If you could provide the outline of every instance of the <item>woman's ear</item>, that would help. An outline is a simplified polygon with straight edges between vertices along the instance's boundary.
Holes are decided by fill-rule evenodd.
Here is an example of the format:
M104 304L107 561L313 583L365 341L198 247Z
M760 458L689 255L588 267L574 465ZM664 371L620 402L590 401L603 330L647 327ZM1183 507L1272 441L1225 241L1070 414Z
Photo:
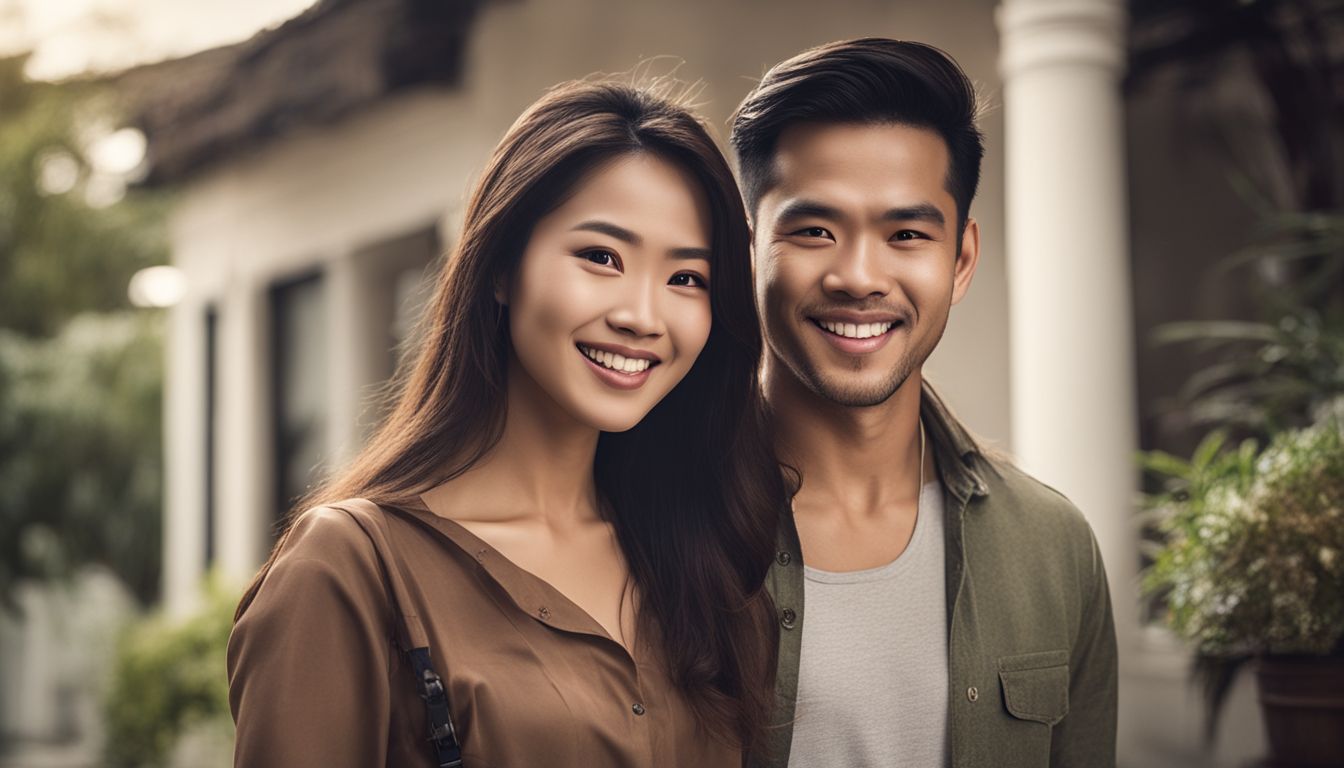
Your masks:
M509 282L506 276L501 274L495 277L493 283L494 287L493 290L494 296L498 304L502 306L508 306L510 289Z

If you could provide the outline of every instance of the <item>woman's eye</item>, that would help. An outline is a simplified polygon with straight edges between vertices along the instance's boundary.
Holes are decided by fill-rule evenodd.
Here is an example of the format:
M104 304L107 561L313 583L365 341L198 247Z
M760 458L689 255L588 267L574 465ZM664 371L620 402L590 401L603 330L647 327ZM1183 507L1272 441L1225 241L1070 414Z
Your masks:
M604 250L590 250L579 254L579 256L595 264L602 266L614 266L617 264L615 255L612 252Z
M699 275L692 273L679 273L671 278L669 284L675 286L707 288L707 281Z

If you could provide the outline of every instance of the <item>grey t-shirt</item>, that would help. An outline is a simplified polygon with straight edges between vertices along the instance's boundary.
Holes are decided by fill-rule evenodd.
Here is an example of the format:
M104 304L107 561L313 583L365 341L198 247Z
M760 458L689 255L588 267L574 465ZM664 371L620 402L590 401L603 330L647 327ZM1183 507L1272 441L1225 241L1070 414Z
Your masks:
M940 484L933 482L922 487L915 527L906 550L891 563L863 571L833 573L806 567L802 644L797 703L789 765L810 768L833 766L848 768L903 766L922 768L948 765L948 680L943 498Z

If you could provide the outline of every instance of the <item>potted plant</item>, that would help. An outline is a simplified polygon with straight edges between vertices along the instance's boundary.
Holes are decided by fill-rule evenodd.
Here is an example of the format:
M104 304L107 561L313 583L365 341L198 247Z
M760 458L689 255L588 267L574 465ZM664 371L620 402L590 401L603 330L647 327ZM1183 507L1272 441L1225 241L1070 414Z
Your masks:
M1325 413L1312 426L1278 433L1262 451L1252 439L1230 447L1223 432L1215 432L1203 441L1189 461L1157 451L1142 455L1143 466L1165 479L1163 491L1145 496L1145 506L1163 537L1144 576L1145 590L1164 599L1168 624L1197 649L1197 671L1214 682L1211 723L1231 672L1248 659L1255 670L1271 753L1270 765L1307 768L1344 765L1344 558L1344 409L1337 407Z

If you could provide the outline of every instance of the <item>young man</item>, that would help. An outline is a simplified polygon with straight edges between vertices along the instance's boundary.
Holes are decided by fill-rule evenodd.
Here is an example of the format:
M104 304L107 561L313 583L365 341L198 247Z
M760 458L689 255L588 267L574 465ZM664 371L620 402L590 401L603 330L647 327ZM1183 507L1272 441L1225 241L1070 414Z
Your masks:
M866 39L829 44L803 53L771 69L734 115L732 136L753 231L757 297L768 344L764 385L775 416L780 459L802 478L769 580L782 626L778 678L779 724L762 766L1059 766L1101 768L1115 763L1116 647L1106 578L1093 534L1081 514L1063 497L977 445L922 378L922 366L941 338L951 309L970 287L980 254L979 227L969 215L983 150L973 86L955 62L937 49L917 43Z

